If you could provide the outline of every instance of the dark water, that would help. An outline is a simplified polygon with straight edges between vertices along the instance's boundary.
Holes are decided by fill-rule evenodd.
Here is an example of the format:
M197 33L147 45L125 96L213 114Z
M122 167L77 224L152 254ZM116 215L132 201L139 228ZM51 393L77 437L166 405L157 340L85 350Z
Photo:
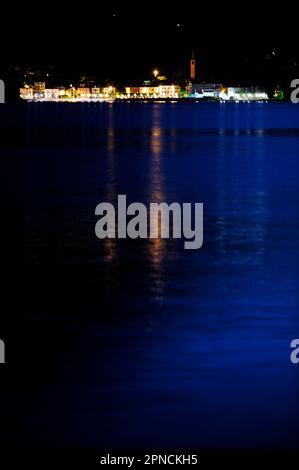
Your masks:
M10 308L3 317L7 348L7 383L1 388L9 423L4 440L11 444L31 446L128 447L297 447L299 432L299 367L290 363L290 340L299 337L299 195L299 106L288 104L121 103L109 105L60 105L40 104L0 109L2 166L6 173L1 182L10 195L2 204L12 227L17 227L20 245L25 233L25 260L15 260L10 276L18 287L11 294L12 306L19 302L22 308ZM115 202L118 194L126 194L129 202L204 202L204 244L201 250L184 250L181 240L98 240L94 233L96 204L104 201Z

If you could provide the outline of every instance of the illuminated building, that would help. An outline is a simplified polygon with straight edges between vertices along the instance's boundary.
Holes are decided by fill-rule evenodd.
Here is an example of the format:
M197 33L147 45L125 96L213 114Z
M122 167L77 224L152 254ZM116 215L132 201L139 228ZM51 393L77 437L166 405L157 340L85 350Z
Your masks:
M173 98L175 99L179 97L180 91L180 87L177 85L172 84L172 85L145 86L137 87L125 87L127 98Z
M133 97L139 95L140 93L140 87L131 86L129 87L125 87L125 91L127 96L129 97Z
M179 98L180 88L178 85L159 85L159 97L164 98Z
M20 89L20 98L23 99L28 100L32 100L33 98L33 88L31 88L28 86L25 87Z
M33 97L37 99L41 99L44 98L45 88L45 82L34 82L33 86L29 88L32 88ZM27 86L27 84L25 87L26 90Z
M35 82L33 86L33 91L34 93L38 93L43 94L45 90L45 82Z
M253 88L231 87L227 87L229 88L222 89L219 95L219 99L226 101L257 101L261 100L261 101L269 99L267 93L257 88Z
M99 98L100 94L100 88L98 87L92 87L91 92L91 97L94 98Z
M102 88L93 86L92 88L81 86L77 88L71 85L67 88L63 87L51 88L45 88L42 83L40 86L39 84L32 86L26 85L19 90L20 98L29 101L69 101L73 102L80 101L110 101L115 99L116 89L111 86Z
M78 98L81 98L86 99L90 98L90 88L84 87L80 87L76 89L76 94Z
M203 98L218 99L222 88L223 87L219 84L191 84L191 87L189 88L190 96L196 98Z
M111 86L107 86L100 89L100 95L102 98L109 99L113 99L115 95L116 91L115 87Z
M58 100L59 98L59 94L60 90L58 89L45 89L45 95L44 93L45 99L46 100Z
M139 88L139 94L143 95L147 97L152 97L150 96L158 95L158 87L152 86L143 86Z

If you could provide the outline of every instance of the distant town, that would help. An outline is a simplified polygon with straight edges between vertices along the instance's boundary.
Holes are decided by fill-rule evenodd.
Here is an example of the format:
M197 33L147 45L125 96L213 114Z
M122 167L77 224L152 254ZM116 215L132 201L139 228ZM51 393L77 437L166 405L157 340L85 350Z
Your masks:
M73 102L89 102L123 100L139 99L146 100L168 99L175 100L186 98L204 99L225 101L229 100L240 101L261 101L268 100L267 93L257 88L224 87L220 84L196 84L190 83L185 89L175 84L167 84L155 85L146 83L139 86L126 86L124 92L118 90L114 86L102 87L95 86L90 88L85 86L75 86L51 88L46 88L45 82L37 82L32 86L26 86L20 89L20 98L29 101L50 101Z
M219 83L202 83L197 78L194 51L190 61L190 72L188 77L180 81L170 80L156 69L152 71L152 75L150 79L144 81L140 84L126 85L116 85L110 83L100 86L94 77L80 77L77 83L62 84L58 85L53 83L48 74L41 79L42 75L30 70L25 70L22 85L19 89L19 96L22 100L30 102L110 102L117 100L175 100L186 99L205 100L245 102L256 101L266 101L271 98L278 99L283 99L283 94L281 90L275 90L274 95L270 97L266 91L257 86L242 87L230 86Z

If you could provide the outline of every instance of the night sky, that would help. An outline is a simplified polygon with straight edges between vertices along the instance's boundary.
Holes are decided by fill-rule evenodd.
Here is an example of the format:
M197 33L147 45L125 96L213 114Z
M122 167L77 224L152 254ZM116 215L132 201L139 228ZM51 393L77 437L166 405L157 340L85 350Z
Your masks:
M235 84L257 84L287 80L299 74L299 54L297 44L296 14L290 9L273 5L265 12L261 12L259 3L222 4L182 2L181 6L170 2L161 4L152 2L124 3L119 8L115 3L105 8L102 3L45 3L31 3L6 12L8 31L1 30L1 42L5 45L2 54L0 71L19 65L41 68L50 66L71 77L77 74L95 74L99 79L117 82L133 82L149 78L153 68L170 77L188 76L189 60L194 46L197 62L197 73L200 81L217 81Z

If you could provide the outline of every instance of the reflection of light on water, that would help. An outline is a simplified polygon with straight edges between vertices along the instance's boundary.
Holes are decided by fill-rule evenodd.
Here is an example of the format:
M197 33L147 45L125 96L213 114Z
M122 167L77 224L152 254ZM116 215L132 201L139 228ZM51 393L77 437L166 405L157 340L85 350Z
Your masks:
M108 117L107 140L106 144L107 154L107 182L106 201L112 203L117 200L116 180L115 169L115 142L114 119L114 110L113 106L109 106L108 111ZM105 238L103 241L105 253L104 259L107 264L108 276L110 276L116 262L118 253L117 252L117 242L116 238Z
M116 239L114 238L106 238L102 241L104 241L105 255L105 262L109 264L113 263L117 256L116 243Z
M108 127L107 138L107 146L108 156L111 155L114 161L115 140L114 129L114 128L110 126Z
M160 106L153 107L153 124L150 143L151 155L150 169L149 192L149 201L159 203L166 201L163 191L163 180L161 168L161 156L163 149L163 140L162 129L160 124L161 116L161 110ZM165 240L160 238L148 239L148 252L151 270L150 275L151 280L150 287L156 301L160 303L164 301L164 292L165 284L163 266L165 247ZM161 230L161 219L158 215L155 223L159 223L159 227Z
M154 126L152 130L151 137L151 150L154 156L155 155L159 155L162 149L162 130L160 127Z
M150 289L154 296L155 300L162 303L164 299L164 290L165 286L163 266L164 248L164 241L160 238L155 239L149 239L149 253L151 265L150 277L151 281Z

